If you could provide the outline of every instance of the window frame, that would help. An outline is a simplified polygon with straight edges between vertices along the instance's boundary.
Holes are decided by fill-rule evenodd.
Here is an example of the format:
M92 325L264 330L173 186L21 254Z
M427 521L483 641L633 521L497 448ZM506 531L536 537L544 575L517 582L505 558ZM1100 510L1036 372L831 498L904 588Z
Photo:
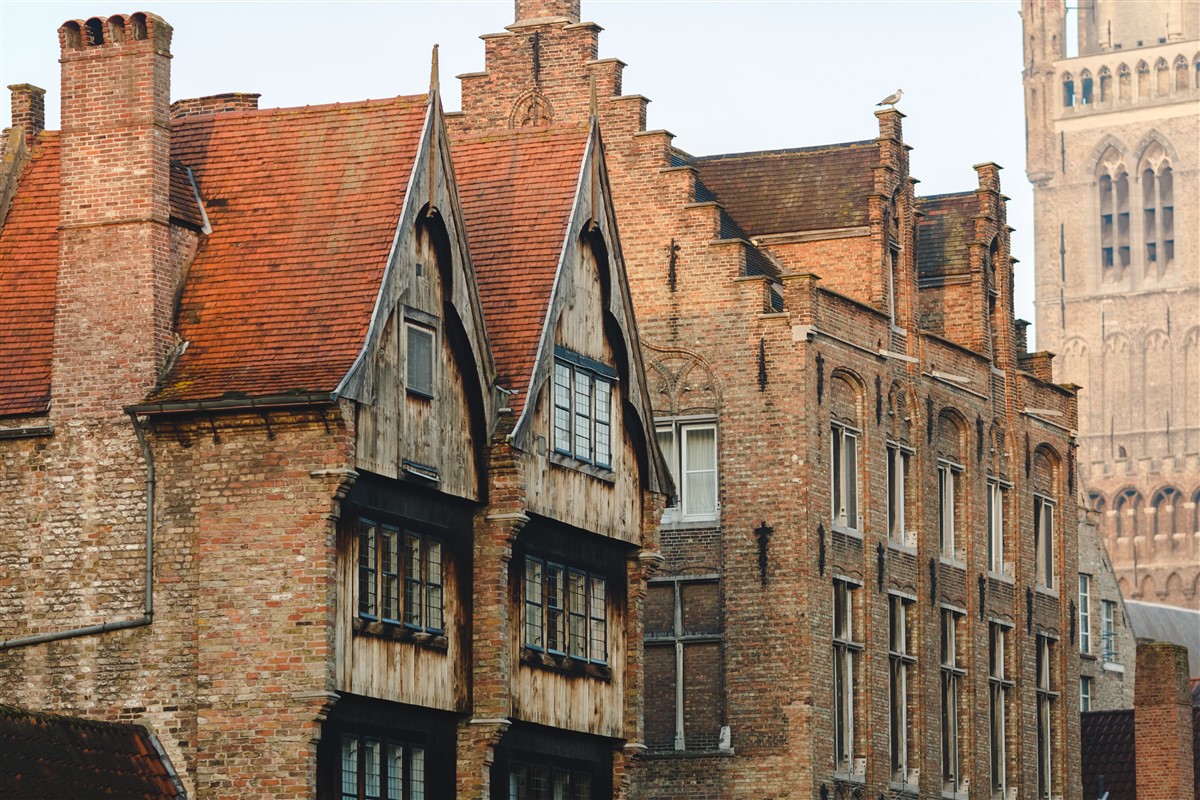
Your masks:
M1102 620L1102 632L1101 637L1102 657L1105 664L1116 664L1118 653L1116 634L1117 601L1113 600L1101 599Z
M445 634L445 544L442 537L416 530L394 522L386 522L371 515L360 515L355 518L356 562L357 576L355 606L357 619L367 623L379 623L388 627L441 636ZM417 569L421 573L416 578L412 576L406 548L410 540L418 543ZM432 571L430 552L436 552L436 576ZM418 611L414 618L411 600L414 596L418 598ZM392 569L388 569L390 553ZM369 555L364 560L364 548Z
M664 450L663 454L676 487L677 493L676 503L666 507L662 523L716 522L720 516L720 445L717 419L706 415L655 419L656 437L661 450L663 433L670 435L670 453ZM714 502L712 510L689 510L689 500L688 475L706 473L710 470L687 470L687 450L691 432L712 430L712 460L711 479Z
M1009 491L1013 488L1013 484L997 476L987 476L987 500L988 570L991 575L1009 580L1013 579L1011 562L1005 562L1006 549L1005 544L1006 527L1005 523Z
M959 663L959 621L965 618L965 610L943 605L940 608L940 653L939 658L941 681L941 773L942 791L957 794L962 785L963 777L959 718L962 706L961 690L967 679L967 668Z
M508 786L505 796L514 800L531 800L554 797L570 798L570 800L592 800L596 781L592 771L541 759L535 760L521 758L509 760L506 769ZM540 788L533 785L535 770L543 773L546 781ZM557 793L560 786L565 793ZM560 778L565 778L565 782L559 783Z
M889 593L888 657L889 661L889 745L891 782L895 784L908 784L911 760L910 711L911 675L917 664L917 655L912 647L909 617L915 607L915 598L895 593Z
M1087 675L1080 675L1080 712L1085 713L1092 710L1092 699L1094 695L1094 678Z
M341 731L338 740L338 797L342 800L426 800L428 786L427 757L426 748L406 740L351 731ZM371 777L368 772L369 748L372 744L377 746L377 773L374 777L376 784L373 794L368 782ZM403 764L398 787L394 786L390 768L394 762L392 751L399 749ZM353 791L347 791L348 743L355 746L353 751L354 767L353 779L354 785ZM413 765L419 764L420 786L414 786L414 773L418 768Z
M1091 616L1091 575L1086 573L1079 573L1078 622L1080 653L1084 655L1093 655L1091 640L1090 620Z
M557 660L608 667L609 651L609 627L608 576L599 572L589 571L538 556L526 554L521 574L522 640L523 648L552 656ZM558 611L561 624L557 629L562 637L559 648L550 648L551 611ZM562 584L557 595L561 598L561 606L551 606L550 577L555 570L562 577ZM582 579L584 608L579 610L572 598L572 586L576 579ZM603 615L597 615L591 606L596 601L594 590L597 585L603 585L602 597ZM582 650L577 649L573 622L582 618ZM598 646L603 650L598 656L592 651L598 647L594 634L597 622L602 622L603 639ZM540 633L540 642L531 640L531 630ZM537 587L536 599L531 599L532 587Z
M435 318L427 319L423 313L420 318L415 317L411 310L406 312L403 320L405 357L405 393L427 400L435 399L438 376L437 367L439 359L437 358L438 328ZM414 380L413 337L414 333L426 337L428 342L428 387L415 385Z
M965 467L947 458L939 458L937 462L938 478L938 512L939 552L940 558L957 563L962 561L962 552L958 546L957 533L959 518L962 514L961 491L962 476L965 475Z
M1015 686L1015 681L1008 676L1008 635L1013 629L1013 625L997 620L989 620L989 761L991 781L991 795L1002 799L1007 791L1008 719L1010 692Z
M859 466L861 430L838 420L832 420L831 425L830 448L831 523L834 529L861 535L862 531L861 494L861 483ZM847 441L853 441L853 459L845 458ZM854 520L850 519L850 510L854 511ZM846 504L848 498L852 500L852 507ZM853 492L850 491L849 482L853 482Z
M833 651L834 764L836 773L860 777L864 774L856 768L860 757L856 745L859 732L855 723L859 704L857 688L860 658L865 646L856 622L860 618L857 595L863 584L853 579L838 575L833 581L832 647ZM844 613L839 614L839 604Z
M612 472L614 457L613 437L615 399L618 376L615 369L603 363L558 346L555 350L551 382L551 444L556 455ZM586 400L587 408L583 409L581 400ZM565 388L563 382L564 372L566 377ZM579 429L586 426L586 433Z
M1050 495L1040 492L1034 492L1034 537L1035 559L1035 585L1042 592L1057 593L1055 550L1056 546L1055 529L1055 510L1058 504ZM1046 522L1049 523L1047 532Z
M909 519L908 510L911 490L910 479L915 449L899 442L888 440L886 444L886 472L887 490L885 494L886 504L887 533L889 544L913 549L916 545L916 530L909 530Z
M1036 640L1035 657L1037 757L1036 769L1037 779L1036 795L1037 800L1052 800L1054 784L1054 740L1055 728L1054 721L1055 705L1059 695L1055 685L1054 652L1057 641L1049 635L1039 633Z

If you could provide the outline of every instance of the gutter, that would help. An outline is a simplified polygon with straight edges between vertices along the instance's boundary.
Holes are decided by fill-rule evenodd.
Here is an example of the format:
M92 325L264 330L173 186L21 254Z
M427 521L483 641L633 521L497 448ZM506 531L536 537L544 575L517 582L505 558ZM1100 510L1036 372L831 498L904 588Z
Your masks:
M144 579L145 583L144 608L142 617L120 620L111 620L99 624L67 630L43 633L0 641L0 652L22 647L150 625L153 620L153 546L155 491L156 481L153 454L145 438L141 422L135 413L128 412L146 465L146 519Z
M154 415L188 413L200 411L264 410L273 408L299 407L334 404L338 399L338 392L320 392L277 395L262 397L246 397L191 401L172 401L138 404L125 407L124 411L132 417L136 415Z

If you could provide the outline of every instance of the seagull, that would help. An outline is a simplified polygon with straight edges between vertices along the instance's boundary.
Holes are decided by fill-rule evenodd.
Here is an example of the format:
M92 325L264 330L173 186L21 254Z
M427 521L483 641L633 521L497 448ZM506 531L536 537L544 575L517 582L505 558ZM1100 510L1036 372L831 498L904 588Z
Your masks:
M887 97L879 103L877 103L877 106L885 106L885 105L893 107L899 102L903 93L902 89L897 89L895 93Z

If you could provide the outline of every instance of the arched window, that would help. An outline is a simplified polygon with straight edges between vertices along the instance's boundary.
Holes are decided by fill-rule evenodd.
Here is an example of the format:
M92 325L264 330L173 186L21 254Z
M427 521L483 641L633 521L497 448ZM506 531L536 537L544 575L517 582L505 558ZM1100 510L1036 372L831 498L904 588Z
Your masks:
M1123 103L1130 102L1132 96L1131 87L1131 72L1127 64L1121 64L1118 69L1118 89L1119 101Z
M1101 103L1107 103L1112 102L1112 76L1111 72L1107 66L1100 69L1099 75L1098 100Z
M1144 273L1147 277L1162 278L1174 260L1174 232L1173 173L1163 147L1156 142L1144 153L1140 167L1142 190L1144 253Z
M1075 86L1073 76L1069 73L1064 73L1063 78L1063 107L1073 107L1075 102Z
M1170 73L1168 64L1165 58L1160 57L1155 65L1156 81L1155 93L1157 97L1163 97L1169 95L1170 91Z
M1087 507L1097 513L1097 521L1098 531L1102 537L1106 538L1112 534L1111 527L1107 512L1107 503L1103 494L1095 490L1087 492Z
M1080 100L1082 105L1090 105L1093 101L1093 78L1090 72L1085 69L1080 76Z
M938 418L937 429L938 521L940 551L943 558L965 562L965 536L958 531L966 525L963 503L966 459L964 442L967 427L959 412L948 409L942 411Z
M1185 57L1181 55L1176 58L1174 63L1175 81L1175 87L1176 92L1185 92L1189 87L1188 63Z
M1149 66L1146 62L1142 61L1137 65L1137 98L1139 102L1149 98L1150 94L1150 70Z
M1154 511L1153 524L1153 532L1155 536L1169 536L1182 529L1179 524L1182 520L1182 495L1176 488L1168 486L1156 492L1151 502Z
M1125 278L1131 261L1129 195L1128 178L1122 156L1115 148L1110 146L1101 157L1097 166L1100 215L1100 235L1102 282L1107 283L1119 282Z
M831 515L834 528L856 532L862 530L862 518L859 508L860 493L859 456L859 443L862 432L860 405L862 393L858 379L845 372L835 372L832 377L830 395L831 418L830 479Z
M1140 534L1140 522L1143 512L1143 499L1141 494L1135 489L1130 488L1125 490L1118 495L1114 503L1115 519L1115 530L1118 537L1125 537L1136 536Z

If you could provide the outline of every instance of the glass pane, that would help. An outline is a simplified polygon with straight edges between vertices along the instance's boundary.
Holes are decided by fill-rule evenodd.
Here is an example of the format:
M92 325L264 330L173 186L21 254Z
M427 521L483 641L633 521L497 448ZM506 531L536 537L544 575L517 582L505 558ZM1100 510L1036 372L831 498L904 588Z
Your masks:
M575 443L575 456L583 460L591 460L592 456L591 435L591 377L587 372L575 371L574 409Z
M844 462L846 474L845 494L846 526L858 530L857 495L857 437L847 433L844 438L845 444Z
M383 578L382 617L389 620L398 620L399 608L399 532L395 529L384 526L380 537Z
M341 742L342 749L341 764L341 789L343 798L350 800L357 800L358 794L358 738L343 735Z
M359 613L368 616L374 616L377 610L376 597L376 544L375 527L373 523L364 520L359 522Z
M546 646L548 650L559 652L565 652L564 573L564 568L558 565L546 564L545 601L547 619L546 636Z
M543 566L541 562L533 559L526 559L525 580L526 615L526 626L525 641L526 645L538 648L544 647L542 614Z
M569 655L578 658L587 658L587 601L586 574L572 570L569 574Z
M555 363L555 381L554 448L560 452L571 453L571 370L567 366L560 363Z
M409 748L410 755L409 770L409 784L410 792L408 800L425 800L425 754L423 748Z
M832 516L835 522L844 522L844 508L842 498L842 453L841 428L833 428L831 436L831 480Z
M421 583L421 541L419 537L406 534L404 540L405 595L404 600L404 620L406 624L421 627L423 617Z
M553 780L553 800L571 800L569 795L570 781L570 773L565 770L555 770Z
M528 788L530 800L549 800L549 771L547 767L539 765L532 765L529 769L529 781Z
M682 429L683 443L683 468L685 476L685 484L683 488L684 513L688 515L710 515L715 513L717 508L716 451L716 430L711 427L697 427Z
M676 486L676 491L681 491L679 473L678 457L675 451L675 439L673 427L657 428L657 438L659 447L663 455L673 482Z
M387 743L387 800L403 800L404 748L400 745L392 743Z
M433 349L434 336L431 330L411 325L407 325L407 386L409 390L429 395L433 395Z
M364 755L364 797L368 800L376 800L380 799L381 781L381 743L377 740L365 739L363 743Z
M592 800L592 793L591 789L592 785L590 774L576 772L573 777L574 794L572 800Z
M604 578L596 576L589 576L590 595L589 612L590 616L589 623L590 640L589 645L590 658L595 661L607 661L607 627L606 582Z
M595 379L595 461L599 464L607 466L612 464L611 441L611 400L612 384L606 380Z

